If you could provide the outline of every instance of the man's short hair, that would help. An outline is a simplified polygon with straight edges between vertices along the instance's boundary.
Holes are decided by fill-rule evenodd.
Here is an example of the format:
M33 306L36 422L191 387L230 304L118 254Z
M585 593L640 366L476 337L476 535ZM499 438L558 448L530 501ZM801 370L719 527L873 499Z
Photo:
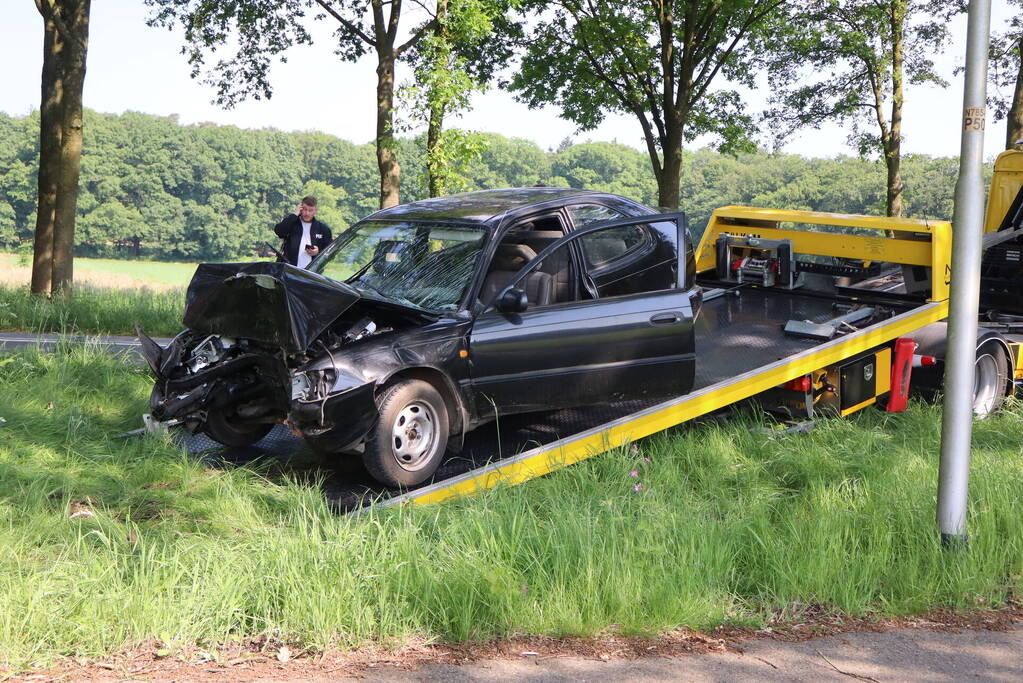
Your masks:
M302 205L303 204L314 208L317 204L317 200L315 196L310 195L305 197L301 200Z

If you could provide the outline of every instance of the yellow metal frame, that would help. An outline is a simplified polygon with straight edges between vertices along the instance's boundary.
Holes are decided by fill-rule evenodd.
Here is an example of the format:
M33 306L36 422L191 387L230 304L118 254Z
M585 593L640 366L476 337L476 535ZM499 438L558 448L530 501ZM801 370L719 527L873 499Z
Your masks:
M877 377L875 391L875 395L879 396L891 390L891 363L892 353L891 348L885 348L876 353L876 371Z
M948 314L948 302L936 302L921 307L803 353L773 363L762 370L731 378L683 397L651 408L615 422L524 453L497 464L385 501L381 505L435 503L457 497L469 496L494 487L516 485L727 406L793 379L840 362L945 318Z
M715 269L716 256L715 243L720 234L791 240L795 253L866 260L931 267L933 276L931 301L946 301L949 295L951 240L952 230L950 222L918 219L892 218L859 215L730 206L714 210L696 253L697 273ZM878 236L822 232L780 228L781 223L805 225L825 225L860 228L880 232ZM885 233L889 231L909 237L888 237Z
M1008 344L1013 367L1014 369L1014 379L1023 379L1023 344L1009 340Z
M1023 185L1023 151L1013 150L1007 150L998 155L994 164L993 175L987 202L984 233L989 233L997 231L1016 196Z

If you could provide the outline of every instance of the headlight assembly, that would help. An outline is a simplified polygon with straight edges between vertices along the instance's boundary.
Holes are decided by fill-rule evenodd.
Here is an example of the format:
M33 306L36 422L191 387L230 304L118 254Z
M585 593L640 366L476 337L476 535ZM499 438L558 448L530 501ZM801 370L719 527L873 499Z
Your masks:
M309 370L298 372L292 375L291 390L291 400L308 401L320 400L329 394L333 389L337 374L335 370L330 368L321 370Z

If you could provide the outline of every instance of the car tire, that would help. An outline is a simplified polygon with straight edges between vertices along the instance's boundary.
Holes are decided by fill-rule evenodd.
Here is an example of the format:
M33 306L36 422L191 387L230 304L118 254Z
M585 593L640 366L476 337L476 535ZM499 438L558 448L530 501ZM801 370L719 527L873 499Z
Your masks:
M434 386L422 380L407 379L386 387L378 397L379 419L367 441L362 460L368 472L378 481L390 487L409 487L426 481L436 472L447 448L449 429L448 416L445 401Z
M208 414L202 431L215 441L226 446L235 447L241 447L251 445L259 441L269 433L274 425L267 423L253 423L241 422L234 416L220 410L212 410Z

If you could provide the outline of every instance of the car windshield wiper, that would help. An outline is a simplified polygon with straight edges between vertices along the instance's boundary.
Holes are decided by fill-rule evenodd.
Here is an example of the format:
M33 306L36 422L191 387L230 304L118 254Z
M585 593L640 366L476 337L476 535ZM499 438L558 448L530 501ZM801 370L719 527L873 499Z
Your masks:
M363 266L351 276L345 280L345 284L351 284L355 282L359 281L363 274L365 274L370 267L375 262L371 260Z

